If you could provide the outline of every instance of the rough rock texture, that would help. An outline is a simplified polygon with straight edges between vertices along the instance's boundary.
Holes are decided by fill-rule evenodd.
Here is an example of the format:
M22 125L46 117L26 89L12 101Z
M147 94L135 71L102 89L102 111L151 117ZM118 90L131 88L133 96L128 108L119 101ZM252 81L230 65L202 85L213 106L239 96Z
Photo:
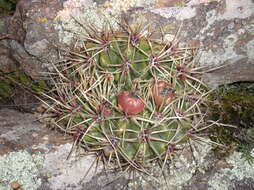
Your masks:
M9 109L0 109L0 190L11 190L11 182L16 181L26 190L89 190L94 189L99 190L136 189L154 190L161 189L173 190L177 189L182 190L250 190L254 189L254 171L252 166L251 166L241 158L241 154L236 152L226 159L219 159L215 157L211 151L211 146L207 144L193 144L192 151L188 148L183 151L178 159L177 159L165 169L165 178L159 175L161 171L156 165L152 165L151 174L155 177L139 174L134 175L132 172L126 173L105 173L101 162L99 162L96 169L96 159L93 155L78 157L73 154L67 161L67 158L72 146L72 138L63 134L53 130L38 122L34 114L24 113Z
M44 66L42 63L46 63L50 61L54 60L56 53L55 49L51 45L49 41L53 44L54 41L57 40L57 33L53 30L51 22L44 22L39 19L43 18L54 19L56 15L56 12L62 8L62 4L61 1L35 1L21 0L17 5L16 12L9 21L7 25L7 34L9 34L8 39L4 40L8 42L9 47L11 51L12 56L17 62L19 67L32 77L38 77Z
M4 71L5 72L10 72L12 71L11 68L14 64L15 66L15 60L12 58L10 48L7 40L1 40L2 39L6 39L8 37L7 32L7 23L9 22L10 18L11 17L4 17L0 18L0 52L0 70Z
M178 38L187 43L199 40L200 46L200 64L211 67L211 72L204 76L207 83L214 87L223 84L239 81L254 81L254 71L254 2L250 0L158 0L138 0L122 1L112 0L108 2L104 0L68 0L39 0L35 1L21 0L18 5L15 14L11 17L0 18L0 70L11 71L11 65L15 65L22 69L33 78L38 78L45 69L49 67L50 63L57 60L57 47L65 47L72 42L73 34L66 30L71 30L80 32L81 28L73 19L70 14L75 16L83 22L92 22L101 28L103 19L111 18L112 25L120 20L121 11L127 11L127 15L141 14L143 19L148 20L156 27L160 24L167 32L166 38L172 39L181 24L181 31ZM81 189L85 190L94 189L166 189L166 183L162 177L157 179L141 175L129 176L116 174L104 175L100 164L97 170L98 176L92 168L90 175L86 175L87 170L93 162L93 157L83 157L79 159L72 157L69 161L66 158L71 148L71 138L48 128L35 121L36 117L32 114L24 114L8 109L0 109L0 190L10 189L10 182L17 181L26 190L62 190ZM209 148L202 145L193 152L198 160L193 159L191 152L188 148L168 171L166 177L169 189L198 190L254 190L253 167L242 161L240 153L236 153L224 160L219 160L212 155ZM158 168L154 167L154 174L159 173ZM224 66L213 71L214 66Z
M254 66L253 57L253 47L254 27L253 23L254 15L254 3L250 0L243 0L237 1L224 0L211 2L206 5L202 4L184 7L184 8L167 7L149 11L166 19L162 20L163 24L167 23L177 28L181 20L183 24L182 30L180 38L187 41L192 40L199 40L201 49L199 62L203 65L209 65L213 66L224 65L226 66L204 76L206 82L212 86L219 86L217 85L232 83L238 81L253 81ZM188 5L192 5L191 1Z
M50 66L50 62L57 60L57 47L64 47L72 42L72 38L76 36L68 31L80 33L83 29L73 18L84 24L89 23L93 23L96 27L101 28L106 19L117 28L116 22L119 22L121 13L128 11L127 15L131 17L132 14L137 13L153 24L157 29L159 24L168 28L167 37L171 39L182 23L179 39L187 43L189 42L198 41L200 45L200 63L213 68L219 65L227 65L222 68L211 72L204 76L207 83L214 87L224 84L240 81L253 81L254 64L253 63L254 57L253 50L254 42L253 38L254 34L254 4L252 0L241 0L237 1L225 0L171 0L167 1L163 0L152 0L146 1L142 0L120 1L116 0L106 1L78 0L80 1L47 0L31 1L25 0L21 0L18 5L14 16L8 21L7 30L3 34L7 32L10 39L2 40L1 43L5 43L12 52L11 58L8 52L0 53L3 58L0 63L0 67L7 64L9 59L13 59L30 75L35 78L39 76L41 71L43 71ZM3 25L3 19L0 25Z
M95 172L93 167L87 175L86 174L94 159L93 155L80 158L73 156L66 160L72 146L72 138L56 131L52 130L38 122L34 114L24 113L9 109L0 109L0 186L0 190L11 190L10 185L11 181L17 181L26 190L31 190L42 189L47 190L82 189L82 185L91 179L93 173ZM97 171L101 170L99 166Z

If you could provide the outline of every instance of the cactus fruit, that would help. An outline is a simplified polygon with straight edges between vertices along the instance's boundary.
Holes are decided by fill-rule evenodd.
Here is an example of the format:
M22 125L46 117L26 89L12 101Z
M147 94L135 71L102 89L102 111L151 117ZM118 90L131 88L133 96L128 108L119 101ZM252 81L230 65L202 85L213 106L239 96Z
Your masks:
M173 152L178 149L178 145L185 143L191 139L202 140L197 133L206 128L203 121L204 117L201 107L205 105L204 101L209 91L201 79L201 71L194 60L198 47L179 47L175 41L165 42L156 38L153 31L141 26L137 27L127 23L120 25L123 30L116 32L106 28L103 32L95 30L92 26L83 26L88 34L83 34L79 41L80 45L62 53L63 60L53 64L55 72L51 76L51 82L54 86L51 92L45 96L52 100L52 104L46 103L48 108L46 112L55 126L67 133L74 135L75 141L89 152L95 152L104 157L110 162L115 162L119 167L130 166L142 171L151 161L157 160L164 164Z

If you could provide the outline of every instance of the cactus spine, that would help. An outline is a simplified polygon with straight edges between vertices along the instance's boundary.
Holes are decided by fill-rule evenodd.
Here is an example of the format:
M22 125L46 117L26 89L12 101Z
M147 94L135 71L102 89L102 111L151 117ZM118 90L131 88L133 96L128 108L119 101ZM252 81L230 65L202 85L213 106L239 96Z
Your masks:
M55 88L46 96L54 102L48 105L47 113L53 118L53 124L65 132L74 135L75 142L82 146L89 152L95 152L107 159L108 162L115 162L121 168L127 165L142 171L151 161L158 160L163 166L180 144L184 143L191 139L198 139L202 141L202 137L198 137L197 133L205 129L201 108L208 92L206 87L200 78L201 74L200 69L193 60L198 47L178 47L176 42L161 42L153 36L153 32L140 25L133 27L129 22L121 25L122 30L118 32L111 31L110 27L102 32L97 31L91 26L85 28L87 32L81 41L82 45L64 53L64 60L54 65L55 73L50 75Z

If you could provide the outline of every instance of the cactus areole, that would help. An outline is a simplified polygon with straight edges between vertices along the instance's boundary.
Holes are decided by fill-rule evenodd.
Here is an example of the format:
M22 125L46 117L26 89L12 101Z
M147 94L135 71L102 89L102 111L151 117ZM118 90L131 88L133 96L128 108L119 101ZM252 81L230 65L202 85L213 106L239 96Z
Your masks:
M149 29L145 35L141 25L137 27L126 22L120 24L123 30L117 33L106 28L103 32L97 31L91 26L82 26L87 32L78 40L81 45L69 49L60 54L61 61L53 65L55 72L50 78L54 86L47 96L53 103L48 106L46 113L51 116L52 125L56 126L65 132L79 137L75 142L85 148L88 153L95 152L105 156L109 163L115 163L118 167L129 166L136 168L143 168L156 159L163 164L170 158L173 151L178 149L181 144L186 142L202 129L204 116L200 109L207 94L207 88L201 80L200 73L194 58L198 47L178 47L174 41L168 42L161 42L154 36L155 32ZM178 74L184 74L184 80L180 79ZM175 53L170 53L173 48ZM174 143L174 149L171 148Z

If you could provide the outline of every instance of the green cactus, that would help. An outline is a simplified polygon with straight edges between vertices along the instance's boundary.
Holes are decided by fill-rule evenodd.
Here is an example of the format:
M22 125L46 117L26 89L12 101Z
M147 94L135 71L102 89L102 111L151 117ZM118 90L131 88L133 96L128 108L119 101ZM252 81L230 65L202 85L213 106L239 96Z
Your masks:
M134 26L126 22L121 25L122 31L114 32L110 30L98 31L91 27L84 27L88 34L83 34L79 41L81 45L64 52L62 61L53 65L55 73L51 75L51 82L54 86L50 94L44 94L54 102L46 104L48 109L46 111L50 118L51 123L67 133L74 135L75 143L80 145L90 152L95 152L110 162L116 162L120 168L129 166L142 171L151 161L156 160L160 162L162 167L178 148L178 146L192 139L202 141L204 137L199 137L198 133L207 127L203 124L204 114L201 110L209 90L201 80L201 68L193 61L198 47L178 47L176 41L166 42L160 42L153 34L152 30L139 26Z

